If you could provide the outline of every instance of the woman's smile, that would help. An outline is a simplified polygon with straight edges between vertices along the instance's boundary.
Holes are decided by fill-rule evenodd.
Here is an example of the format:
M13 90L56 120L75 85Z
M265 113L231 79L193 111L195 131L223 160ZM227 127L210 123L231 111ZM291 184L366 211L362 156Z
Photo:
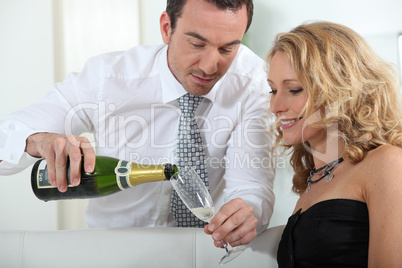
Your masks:
M291 119L280 119L281 125L281 127L284 131L284 129L288 129L292 127L298 123L302 117L301 118Z

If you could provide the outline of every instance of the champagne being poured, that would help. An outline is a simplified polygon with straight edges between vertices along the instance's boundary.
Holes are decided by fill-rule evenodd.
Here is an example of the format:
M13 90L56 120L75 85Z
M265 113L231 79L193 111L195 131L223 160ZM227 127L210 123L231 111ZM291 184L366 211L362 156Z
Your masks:
M77 186L73 186L70 182L69 169L67 165L67 181L68 187L66 192L62 193L56 187L51 185L48 177L47 162L43 159L36 162L32 170L31 177L31 183L34 194L40 199L44 201L66 199L82 199L99 197L109 195L135 186L139 184L148 182L169 180L178 170L177 166L168 163L159 165L142 165L110 157L101 156L97 156L95 168L93 173L86 173L82 164L81 173L81 183Z

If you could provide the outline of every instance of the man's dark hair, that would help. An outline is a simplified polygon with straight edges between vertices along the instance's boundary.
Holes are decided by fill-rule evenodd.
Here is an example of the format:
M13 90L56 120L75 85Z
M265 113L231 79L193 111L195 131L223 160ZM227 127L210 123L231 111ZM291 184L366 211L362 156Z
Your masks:
M246 31L248 30L251 24L253 15L253 0L197 0L200 1L205 1L211 3L215 5L220 9L225 10L229 9L235 11L241 9L242 5L245 4L247 11L248 20L247 24ZM173 33L178 19L182 14L183 8L187 1L188 0L167 0L166 10L170 18L171 22L171 27Z

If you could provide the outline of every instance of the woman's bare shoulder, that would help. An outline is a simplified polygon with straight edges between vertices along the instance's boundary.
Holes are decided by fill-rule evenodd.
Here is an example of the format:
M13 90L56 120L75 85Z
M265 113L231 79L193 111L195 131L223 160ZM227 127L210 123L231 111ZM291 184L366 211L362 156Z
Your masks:
M387 144L380 146L377 148L370 151L367 155L367 156L365 160L371 164L377 167L388 166L393 165L399 163L401 164L402 158L402 148L392 145Z
M379 183L384 186L385 183L388 187L382 187L384 188L402 186L402 148L396 146L390 145L383 145L369 152L366 157L361 163L361 172L365 175L366 179L367 186L371 186L378 187Z

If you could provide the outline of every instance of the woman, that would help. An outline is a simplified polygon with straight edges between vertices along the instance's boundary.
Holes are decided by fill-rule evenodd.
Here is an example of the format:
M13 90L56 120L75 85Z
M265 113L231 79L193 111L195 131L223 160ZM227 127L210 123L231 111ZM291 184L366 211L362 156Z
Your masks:
M294 212L290 218L282 236L278 251L278 267L402 267L402 114L399 101L399 83L393 67L382 61L356 32L344 26L327 22L316 22L299 26L290 32L278 35L267 57L269 65L268 82L272 89L271 110L278 118L278 133L277 142L291 151L291 164L294 169L293 189L299 196Z

